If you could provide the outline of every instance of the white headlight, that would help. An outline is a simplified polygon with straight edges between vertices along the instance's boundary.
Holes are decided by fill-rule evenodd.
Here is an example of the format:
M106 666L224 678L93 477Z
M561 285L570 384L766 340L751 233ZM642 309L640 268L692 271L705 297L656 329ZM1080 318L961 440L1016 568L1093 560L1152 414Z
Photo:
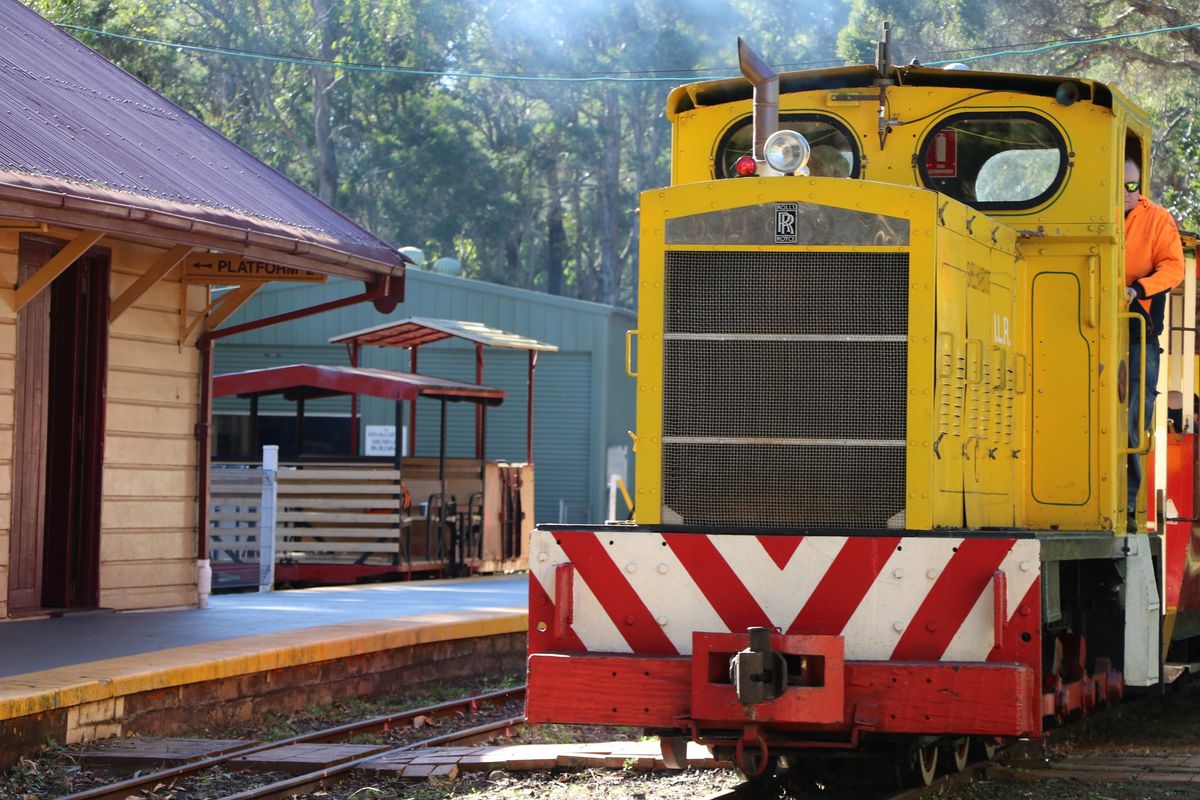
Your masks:
M781 129L769 136L764 144L764 158L768 166L778 172L786 174L793 174L801 171L809 160L811 149L809 144L803 135L795 131L787 129Z

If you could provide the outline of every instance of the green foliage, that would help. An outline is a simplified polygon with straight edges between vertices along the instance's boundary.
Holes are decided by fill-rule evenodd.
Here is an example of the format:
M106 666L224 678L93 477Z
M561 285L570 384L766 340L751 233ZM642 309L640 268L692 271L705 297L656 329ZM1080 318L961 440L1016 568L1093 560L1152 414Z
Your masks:
M905 63L914 56L924 63L974 58L988 51L1037 50L1061 42L1096 39L1187 24L1196 21L1160 0L1098 0L1088 3L1066 4L1049 0L1019 0L1003 4L972 0L957 0L949 4L933 0L850 0L849 22L839 35L838 52L849 60L874 62L874 45L884 20L892 22L893 63ZM1151 114L1155 121L1150 196L1171 208L1184 228L1194 230L1200 225L1200 203L1195 199L1200 182L1195 163L1200 150L1200 130L1193 124L1197 79L1200 75L1200 33L1193 29L1046 49L1039 52L986 57L969 63L973 69L1067 75L1096 79L1116 86Z
M432 258L451 255L462 261L468 276L626 306L635 302L638 192L668 182L670 132L662 110L671 83L541 82L359 71L176 49L79 32L76 36L277 169L396 245L418 245ZM846 19L840 0L820 0L796 14L739 0L681 3L665 0L580 0L569 4L507 0L30 0L31 7L53 21L145 38L362 65L382 64L425 70L561 76L635 75L648 71L677 70L681 84L697 74L735 74L734 36L744 33L782 63L832 56L827 44Z
M636 302L637 195L668 182L670 131L662 110L671 82L550 82L353 70L155 46L79 32L79 38L254 154L396 245L418 245L431 257L456 256L471 277L626 306ZM883 21L892 22L892 62L952 60L978 54L978 48L1104 35L1188 22L1159 0L1106 0L1074 5L1038 0L1001 4L973 0L815 0L805 3L765 4L736 0L361 0L26 0L33 9L56 22L155 39L361 65L390 65L427 71L590 77L673 73L681 84L697 77L736 75L735 36L742 35L779 69L872 62ZM1200 224L1196 169L1200 132L1192 121L1195 79L1200 75L1200 32L1187 32L973 62L979 68L1082 75L1118 83L1158 117L1160 134L1153 151L1152 194L1168 203L1191 229Z

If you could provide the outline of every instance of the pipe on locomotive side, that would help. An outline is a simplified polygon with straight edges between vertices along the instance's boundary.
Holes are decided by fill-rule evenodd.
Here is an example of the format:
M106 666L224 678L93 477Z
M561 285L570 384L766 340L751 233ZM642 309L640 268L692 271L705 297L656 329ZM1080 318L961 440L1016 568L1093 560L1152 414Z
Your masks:
M778 129L779 85L779 75L739 36L738 41L739 66L742 73L753 85L753 158L761 164L764 160L764 145L768 137Z

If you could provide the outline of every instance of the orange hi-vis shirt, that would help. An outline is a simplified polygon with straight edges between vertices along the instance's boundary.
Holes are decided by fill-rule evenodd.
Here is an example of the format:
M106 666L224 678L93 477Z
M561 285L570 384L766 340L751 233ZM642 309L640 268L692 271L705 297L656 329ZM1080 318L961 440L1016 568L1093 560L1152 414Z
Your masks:
M1144 195L1140 195L1137 205L1125 216L1126 253L1125 258L1126 285L1137 288L1140 298L1146 298L1169 290L1182 282L1185 269L1181 240L1177 224L1168 210L1149 201ZM1150 299L1139 299L1140 306L1148 313L1150 308Z

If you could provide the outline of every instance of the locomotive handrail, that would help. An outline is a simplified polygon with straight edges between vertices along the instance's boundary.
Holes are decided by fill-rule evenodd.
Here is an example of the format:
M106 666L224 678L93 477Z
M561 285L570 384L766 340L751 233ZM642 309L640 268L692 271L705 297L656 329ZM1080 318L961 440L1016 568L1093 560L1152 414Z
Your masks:
M1098 270L1099 256L1092 254L1087 257L1088 270L1087 275L1088 278L1087 285L1088 290L1086 315L1088 328L1097 328L1096 278Z
M1135 312L1118 312L1118 318L1126 318L1136 320L1141 332L1140 340L1141 354L1139 374L1138 433L1138 446L1121 448L1122 454L1145 455L1149 453L1152 442L1152 438L1146 434L1145 428L1146 416L1145 399L1146 377L1147 331L1145 317ZM1131 395L1128 400L1132 401Z

